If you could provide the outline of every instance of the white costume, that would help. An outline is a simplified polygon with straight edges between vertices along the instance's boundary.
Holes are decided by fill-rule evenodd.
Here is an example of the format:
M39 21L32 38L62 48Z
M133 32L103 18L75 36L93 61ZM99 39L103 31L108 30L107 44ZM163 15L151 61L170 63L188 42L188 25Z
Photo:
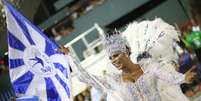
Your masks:
M144 64L141 66L146 68L147 69L142 68L144 73L143 75L139 77L139 78L135 83L131 82L123 82L121 75L122 74L111 74L104 77L100 77L93 75L91 75L87 72L81 67L74 62L72 61L71 57L68 57L68 59L73 70L74 72L75 70L77 74L79 79L80 80L94 87L107 93L107 101L161 101L161 98L158 91L157 86L157 80L160 79L164 81L166 81L166 83L173 84L180 84L184 82L184 75L177 73L179 74L175 75L176 73L171 72L167 72L166 68L161 68L161 66L157 63L148 59L141 60ZM145 61L150 61L151 63L146 64Z
M179 34L175 29L174 27L168 24L161 19L157 18L156 20L150 21L135 22L128 25L127 29L123 32L123 35L127 38L128 42L131 46L131 56L132 60L136 63L138 54L140 54L146 51L147 52L152 56L152 60L156 61L160 64L162 64L160 68L164 68L169 72L176 73L172 75L176 75L179 73L174 71L176 71L173 64L172 63L173 61L176 62L178 61L178 57L175 51L174 52L174 47L175 41L179 41L179 37L178 39ZM158 80L157 83L157 87L160 93L162 101L189 101L187 97L183 94L180 88L180 85L174 85L168 84L162 80Z
M160 62L160 60L152 59L161 56L156 54L158 53L152 54L153 52L152 44L148 44L146 47L146 43L152 43L152 40L148 41L147 42L146 37L144 37L139 35L135 35L136 38L132 38L135 40L129 42L142 41L137 39L143 39L144 43L140 45L140 42L136 42L139 44L137 48L131 48L133 53L131 54L131 58L136 59L137 58L139 64L144 73L134 82L123 82L121 74L111 74L104 77L100 77L93 75L91 75L87 72L77 63L69 56L68 55L68 59L73 71L77 73L78 77L81 81L86 83L103 91L107 93L107 101L162 101L159 89L158 88L158 80L160 80L171 85L178 85L182 83L184 83L184 75L175 71L170 71L169 68L161 68L164 66L164 62ZM117 34L106 38L106 49L110 56L115 53L120 51L123 52L127 52L126 44L127 45L129 44L125 42L125 40ZM157 36L155 36L156 39L160 39L167 34L165 32ZM145 47L143 51L142 45ZM155 40L156 43L159 40ZM145 54L146 51L148 54ZM151 53L150 55L149 53L150 51ZM137 56L135 57L133 58L133 56Z

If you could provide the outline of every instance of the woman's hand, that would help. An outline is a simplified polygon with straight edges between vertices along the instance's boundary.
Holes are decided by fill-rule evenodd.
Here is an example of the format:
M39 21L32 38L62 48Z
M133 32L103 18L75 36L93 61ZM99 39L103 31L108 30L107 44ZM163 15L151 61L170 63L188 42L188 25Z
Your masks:
M190 83L195 79L196 75L195 71L194 71L196 68L196 66L193 66L192 68L188 70L185 74L185 80L186 82L184 83Z
M60 47L58 51L64 53L65 55L69 53L70 52L69 48L67 48L62 45L60 45Z

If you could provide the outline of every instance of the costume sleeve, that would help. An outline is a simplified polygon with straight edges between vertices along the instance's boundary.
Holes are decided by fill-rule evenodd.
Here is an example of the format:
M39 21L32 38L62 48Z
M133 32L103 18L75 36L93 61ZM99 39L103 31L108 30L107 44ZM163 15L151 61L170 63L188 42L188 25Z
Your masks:
M152 71L154 75L155 76L159 79L160 79L170 84L181 84L185 82L185 75L176 71L177 70L170 70L174 68L175 67L170 67L173 65L168 64L164 64L162 65L155 63L152 64L153 68Z
M106 77L97 76L89 74L84 68L82 68L80 64L73 59L70 55L66 55L66 57L68 60L73 72L75 73L77 77L80 81L85 83L96 88L97 89L98 89L104 92L108 89L109 89L110 86L106 78Z

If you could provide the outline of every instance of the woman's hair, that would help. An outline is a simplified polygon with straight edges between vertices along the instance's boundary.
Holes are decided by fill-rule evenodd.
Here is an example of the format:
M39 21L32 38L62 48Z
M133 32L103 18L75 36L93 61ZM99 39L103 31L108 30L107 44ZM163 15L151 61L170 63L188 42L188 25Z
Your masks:
M131 48L130 47L126 45L127 52L130 57L131 54Z
M189 5L188 3L189 7L189 12L192 18L195 20L195 18L197 15L201 16L201 0L188 0Z

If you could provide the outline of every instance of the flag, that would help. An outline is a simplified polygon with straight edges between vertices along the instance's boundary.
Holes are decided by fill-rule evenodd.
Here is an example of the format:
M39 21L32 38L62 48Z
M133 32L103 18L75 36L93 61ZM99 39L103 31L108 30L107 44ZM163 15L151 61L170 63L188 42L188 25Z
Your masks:
M40 101L68 101L71 99L70 74L69 66L68 62L62 53L57 51L59 47L56 44L46 37L44 33L40 29L35 26L29 21L21 14L10 4L5 0L4 1L6 12L7 31L8 41L9 67L10 77L12 84L16 94L27 96L38 96Z

